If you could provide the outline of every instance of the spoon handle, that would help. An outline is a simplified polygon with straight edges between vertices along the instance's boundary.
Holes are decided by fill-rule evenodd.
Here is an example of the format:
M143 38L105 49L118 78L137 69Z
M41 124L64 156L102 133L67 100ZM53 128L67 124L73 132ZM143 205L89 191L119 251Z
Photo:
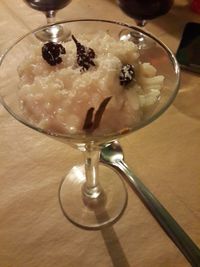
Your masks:
M168 235L190 263L194 267L200 267L200 250L197 246L181 227L163 206L158 200L140 180L138 177L133 174L124 161L120 160L119 161L113 162L112 166L118 169L124 178L128 179L128 181L150 211Z

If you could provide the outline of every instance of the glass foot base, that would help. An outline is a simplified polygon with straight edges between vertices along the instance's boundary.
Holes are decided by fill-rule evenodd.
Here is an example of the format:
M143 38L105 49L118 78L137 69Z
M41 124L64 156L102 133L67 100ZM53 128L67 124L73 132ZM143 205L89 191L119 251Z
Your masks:
M44 29L44 30L36 32L35 35L40 41L45 42L50 42L48 41L57 42L66 42L69 38L71 34L71 32L70 31L65 29L60 25L52 25L54 26L49 26L49 27Z
M139 49L148 49L153 47L154 45L155 47L155 42L151 39L146 36L142 33L137 31L126 29L124 29L120 31L119 36L120 40L127 41L131 41L137 45Z
M77 165L72 168L65 177L61 183L59 190L59 199L60 205L64 215L74 224L82 228L87 229L99 229L105 226L113 223L117 221L120 217L125 209L127 202L127 192L124 183L118 175L112 170L104 166L99 165L100 171L99 183L102 189L102 193L96 197L92 199L85 196L82 192L83 188L85 184L85 173L83 165Z

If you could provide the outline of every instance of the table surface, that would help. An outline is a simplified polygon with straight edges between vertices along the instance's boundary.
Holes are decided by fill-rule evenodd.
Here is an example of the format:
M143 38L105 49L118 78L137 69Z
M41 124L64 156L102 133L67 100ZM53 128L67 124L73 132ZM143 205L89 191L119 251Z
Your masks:
M73 225L63 216L58 203L57 193L60 181L66 170L74 161L81 154L67 145L45 137L14 120L4 109L0 106L0 267L87 267L92 266L103 267L145 267L149 266L160 267L185 267L190 265L173 243L167 236L132 190L128 187L128 205L123 215L117 223L100 231L89 231L81 229ZM163 115L152 124L133 134L121 139L127 163L156 196L197 244L200 246L200 137L200 80L198 75L182 71L180 90L173 104ZM36 27L45 23L45 15L26 6L22 0L0 0L0 53L19 36ZM146 30L150 31L163 41L175 52L185 24L190 21L200 22L200 16L190 11L188 0L176 1L169 14L147 23ZM133 20L124 14L117 6L114 0L73 0L69 5L57 13L57 19L96 18L110 19L135 24Z

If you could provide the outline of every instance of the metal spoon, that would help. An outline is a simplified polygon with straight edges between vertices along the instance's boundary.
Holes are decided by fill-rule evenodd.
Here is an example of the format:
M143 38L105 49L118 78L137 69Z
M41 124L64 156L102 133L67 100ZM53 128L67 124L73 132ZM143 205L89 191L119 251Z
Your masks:
M120 145L116 140L102 148L101 152L100 157L101 162L113 168L119 172L128 182L144 203L149 210L165 231L193 267L200 267L200 250L197 246L181 227L169 213L149 190L140 180L137 176L134 175L123 160L124 157L122 149Z

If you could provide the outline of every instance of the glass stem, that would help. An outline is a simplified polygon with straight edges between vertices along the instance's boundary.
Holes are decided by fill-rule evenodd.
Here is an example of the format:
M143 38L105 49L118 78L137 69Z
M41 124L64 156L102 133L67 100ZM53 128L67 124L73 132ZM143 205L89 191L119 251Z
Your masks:
M147 20L138 20L137 22L137 26L142 27L143 27L147 24Z
M45 13L46 14L47 24L51 24L55 22L56 11L52 10Z
M89 197L91 199L96 199L101 195L102 191L98 181L98 169L100 152L99 149L95 148L91 145L87 145L85 150L84 153L85 165L85 169L86 181L83 187L83 193L85 197Z

